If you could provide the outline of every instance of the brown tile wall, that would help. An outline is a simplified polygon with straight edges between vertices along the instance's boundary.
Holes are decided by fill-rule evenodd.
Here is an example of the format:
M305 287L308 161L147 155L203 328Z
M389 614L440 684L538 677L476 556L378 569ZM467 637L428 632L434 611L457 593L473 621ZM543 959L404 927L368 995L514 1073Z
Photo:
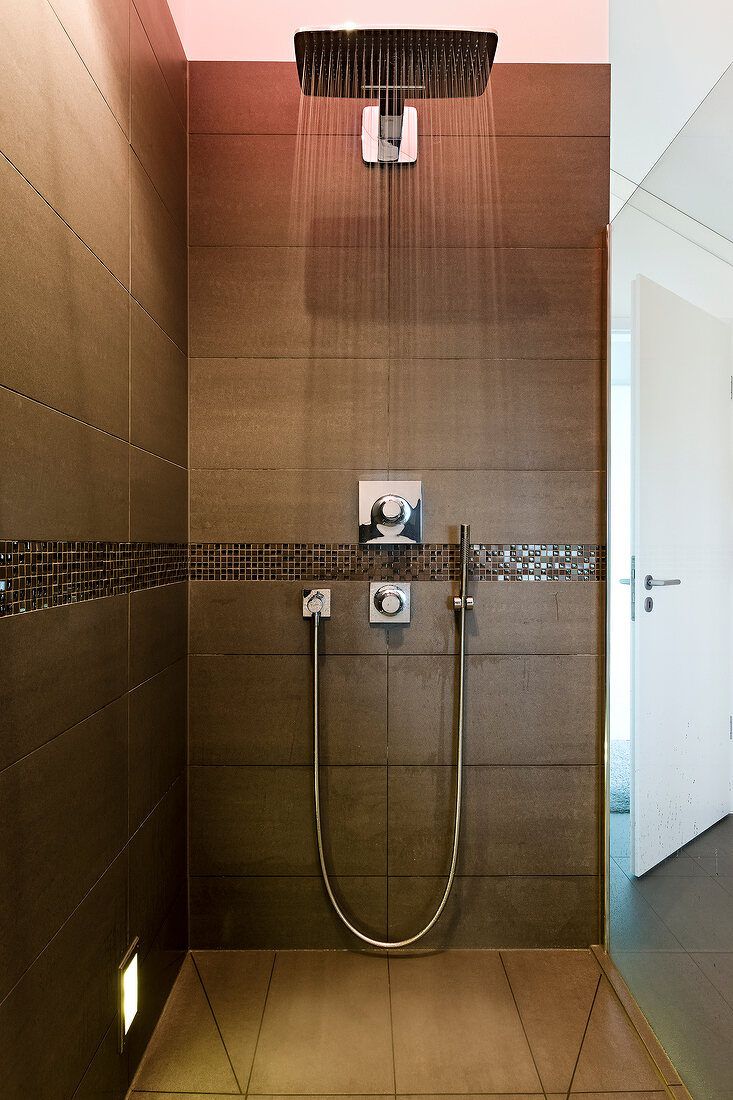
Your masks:
M0 730L0 1052L3 1097L123 1096L177 971L187 940L186 850L187 536L187 421L186 60L165 0L27 0L3 5L0 34L0 328L0 437L3 441L0 531L4 595L17 612L14 541L31 539L36 562L49 559L51 542L101 545L165 544L182 580L138 592L130 580L112 596L98 590L65 603L62 593L71 575L60 568L54 595L0 620L2 667ZM116 970L128 944L140 937L141 1009L123 1056L117 1054Z
M605 540L603 405L603 229L607 220L609 77L607 66L496 65L488 104L418 103L421 137L418 165L400 170L369 169L360 162L360 104L309 104L310 124L299 137L300 96L293 64L221 62L190 65L190 538L192 543L354 543L357 480L390 475L422 479L426 503L425 541L455 544L460 521L471 522L475 542L604 544ZM465 814L456 890L429 943L452 946L584 946L598 939L601 727L604 582L548 581L476 585L468 646ZM301 580L195 580L191 584L190 699L190 886L193 947L333 947L353 943L332 915L318 873L311 791L311 636L300 610ZM340 896L357 923L379 935L403 936L425 922L439 897L448 863L455 719L455 637L450 580L414 583L410 627L369 628L366 580L332 580L333 616L324 626L323 717L325 842Z

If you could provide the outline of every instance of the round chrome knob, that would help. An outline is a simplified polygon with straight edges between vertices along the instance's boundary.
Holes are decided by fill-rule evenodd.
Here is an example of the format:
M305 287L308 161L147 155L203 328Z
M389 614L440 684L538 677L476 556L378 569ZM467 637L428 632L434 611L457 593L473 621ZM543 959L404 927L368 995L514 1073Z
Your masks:
M379 525L394 526L405 525L411 517L412 509L407 500L400 496L392 494L386 494L376 500L372 508L372 522Z
M394 585L383 585L374 595L374 603L377 609L383 614L389 616L393 616L398 614L404 609L406 602L405 594L400 588Z
M310 612L314 614L323 610L325 603L325 599L321 593L314 593L309 598L307 602L307 607Z

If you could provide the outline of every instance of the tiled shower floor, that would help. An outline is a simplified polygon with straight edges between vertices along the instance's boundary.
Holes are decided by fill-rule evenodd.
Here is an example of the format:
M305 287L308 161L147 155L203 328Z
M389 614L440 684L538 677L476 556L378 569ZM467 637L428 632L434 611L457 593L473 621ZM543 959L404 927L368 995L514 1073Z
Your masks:
M580 1100L657 1100L687 1095L680 1085L666 1086L591 951L453 951L394 957L334 951L195 951L188 957L133 1084L132 1100L167 1100L181 1094L206 1100L220 1095L338 1097L483 1095L514 1100L576 1098ZM667 1081L677 1079L668 1066Z

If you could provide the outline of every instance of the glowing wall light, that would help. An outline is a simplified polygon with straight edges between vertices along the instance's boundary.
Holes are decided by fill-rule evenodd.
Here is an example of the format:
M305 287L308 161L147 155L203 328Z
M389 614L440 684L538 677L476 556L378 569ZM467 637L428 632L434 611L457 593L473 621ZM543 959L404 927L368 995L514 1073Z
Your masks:
M130 946L118 968L119 1014L119 1049L121 1053L124 1049L125 1041L138 1009L138 937Z

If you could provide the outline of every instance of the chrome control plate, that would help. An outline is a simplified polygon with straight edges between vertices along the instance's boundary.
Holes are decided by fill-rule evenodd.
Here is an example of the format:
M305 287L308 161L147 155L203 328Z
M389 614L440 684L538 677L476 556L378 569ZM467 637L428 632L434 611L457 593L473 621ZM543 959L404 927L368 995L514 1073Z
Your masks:
M373 546L403 544L414 544L422 542L422 483L418 481L359 481L359 543Z
M326 619L330 618L331 605L331 591L327 589L313 588L315 589L303 589L303 618L312 618L315 612L320 611L321 619Z
M370 582L369 601L369 623L387 626L392 625L404 625L410 623L410 583L381 582Z

